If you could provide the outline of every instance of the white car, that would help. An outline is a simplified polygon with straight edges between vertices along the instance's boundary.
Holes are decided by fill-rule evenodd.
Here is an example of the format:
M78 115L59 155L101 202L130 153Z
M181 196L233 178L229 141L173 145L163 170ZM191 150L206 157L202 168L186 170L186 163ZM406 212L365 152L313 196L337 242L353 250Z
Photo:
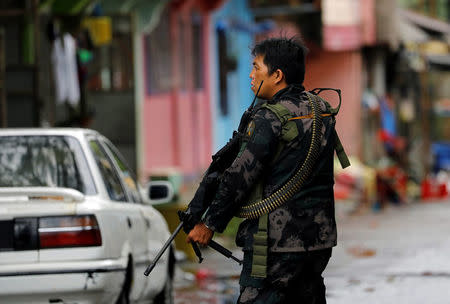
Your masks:
M138 184L134 176L110 141L95 131L83 129L0 129L0 303L148 303L153 299L153 303L172 303L172 281L175 261L172 248L165 253L149 277L143 275L146 267L155 256L169 236L167 224L162 216L150 204L152 198L159 201L170 200L174 193L168 182L155 182L147 188L150 198L142 198Z

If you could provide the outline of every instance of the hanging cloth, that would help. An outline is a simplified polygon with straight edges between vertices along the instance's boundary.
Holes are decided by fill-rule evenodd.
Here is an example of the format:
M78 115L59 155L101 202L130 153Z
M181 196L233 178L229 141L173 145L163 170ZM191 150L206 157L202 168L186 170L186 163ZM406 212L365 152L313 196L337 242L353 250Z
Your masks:
M62 37L57 38L53 43L51 59L54 73L55 96L58 104L62 104L66 101L73 106L78 105L80 98L80 89L77 69L76 56L76 41L69 33L65 33Z

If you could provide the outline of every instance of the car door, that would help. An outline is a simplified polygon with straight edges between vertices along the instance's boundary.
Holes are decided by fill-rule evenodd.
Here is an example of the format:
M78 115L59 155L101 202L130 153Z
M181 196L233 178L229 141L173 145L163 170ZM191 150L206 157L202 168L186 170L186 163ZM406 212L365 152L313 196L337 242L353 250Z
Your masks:
M138 188L138 184L135 176L129 168L118 151L110 141L106 139L103 142L109 154L110 153L120 170L127 190L132 198L139 206L147 228L145 235L141 236L142 241L146 241L148 245L147 250L147 263L150 263L156 256L169 236L167 226L162 216L151 206L143 202ZM169 264L169 250L167 250L165 254L160 258L159 265L154 271L154 277L160 278L160 280L149 280L145 278L144 289L142 296L142 298L149 298L157 291L162 289L167 278L167 267L163 266ZM136 270L141 276L148 265L140 265ZM142 280L142 276L138 278Z
M117 162L116 158L106 144L103 137L98 136L88 139L89 145L93 153L101 174L103 178L110 202L108 209L103 212L111 219L107 222L111 224L108 228L109 238L113 244L110 245L113 247L122 246L121 251L129 250L132 256L133 266L133 278L130 295L130 300L138 300L143 292L145 285L142 274L148 261L147 256L147 252L148 244L146 236L146 232L148 228L148 224L145 220L140 209L140 197L135 194L132 190L132 185L135 181L130 170L128 176L123 170L123 165ZM115 236L124 233L126 240L126 244L121 244L121 239Z

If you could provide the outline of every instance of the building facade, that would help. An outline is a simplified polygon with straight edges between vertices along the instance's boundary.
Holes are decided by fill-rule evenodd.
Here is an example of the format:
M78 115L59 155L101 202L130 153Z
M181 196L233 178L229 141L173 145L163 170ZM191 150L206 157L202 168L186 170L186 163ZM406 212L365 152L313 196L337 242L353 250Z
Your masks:
M138 124L141 141L140 146L141 172L145 177L172 168L186 175L194 175L206 168L211 159L212 143L211 103L210 98L212 89L211 72L211 12L220 5L221 1L170 1L162 10L152 31L142 33L137 42L141 60L136 63L138 72L142 80L139 91L138 109L140 118Z

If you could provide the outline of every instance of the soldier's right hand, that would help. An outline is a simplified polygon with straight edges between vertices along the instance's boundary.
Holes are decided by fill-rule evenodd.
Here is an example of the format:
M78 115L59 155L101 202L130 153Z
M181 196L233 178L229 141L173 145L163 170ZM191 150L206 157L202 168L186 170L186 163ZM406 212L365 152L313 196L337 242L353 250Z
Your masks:
M204 246L207 246L210 241L213 237L214 231L210 229L203 223L200 223L194 226L194 227L189 233L186 239L186 243L194 242Z

